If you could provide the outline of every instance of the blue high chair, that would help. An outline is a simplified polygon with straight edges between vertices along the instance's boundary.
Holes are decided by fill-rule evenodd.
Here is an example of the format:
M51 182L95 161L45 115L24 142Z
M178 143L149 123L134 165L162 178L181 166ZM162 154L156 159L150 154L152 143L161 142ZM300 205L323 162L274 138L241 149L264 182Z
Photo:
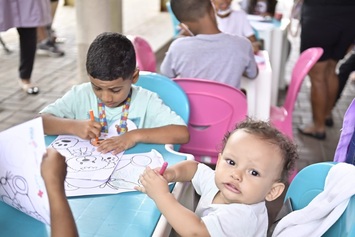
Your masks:
M167 77L157 73L144 71L140 71L139 76L139 81L134 85L140 86L153 92L157 93L162 100L168 106L174 111L183 119L187 125L189 121L190 111L190 106L188 98L184 90L174 81ZM179 151L180 145L174 145L174 150Z
M285 197L285 201L290 197L293 210L299 210L305 207L319 194L324 190L325 181L329 171L333 166L337 164L336 162L323 162L310 165L301 170L295 177L289 187ZM337 221L324 233L323 237L355 237L355 196L352 196L347 207L343 213Z

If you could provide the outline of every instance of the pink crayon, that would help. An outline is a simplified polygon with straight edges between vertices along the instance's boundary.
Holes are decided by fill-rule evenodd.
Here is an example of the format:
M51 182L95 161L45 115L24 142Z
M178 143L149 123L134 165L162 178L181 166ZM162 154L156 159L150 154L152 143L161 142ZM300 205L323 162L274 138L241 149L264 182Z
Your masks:
M164 162L159 172L160 175L163 175L168 165L168 162Z

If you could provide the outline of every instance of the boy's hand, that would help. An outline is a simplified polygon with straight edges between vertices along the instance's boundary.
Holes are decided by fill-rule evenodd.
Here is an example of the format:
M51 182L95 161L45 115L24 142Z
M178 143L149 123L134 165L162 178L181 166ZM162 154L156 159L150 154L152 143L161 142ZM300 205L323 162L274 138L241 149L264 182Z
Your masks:
M77 120L77 123L73 126L75 126L74 129L75 129L74 134L83 139L85 139L90 140L100 136L101 132L101 125L100 123L96 121L86 120L80 120L82 121Z
M67 173L67 165L65 161L65 157L60 154L59 152L52 148L48 148L46 154L44 154L41 165L41 174L45 182L47 187L51 187L57 185L63 186L64 185L64 181Z
M159 173L158 169L153 170L149 167L146 167L146 169L142 175L140 177L140 182L143 186L135 187L136 190L146 193L151 199L155 200L164 196L164 194L169 193L170 193L168 185L168 181L162 176Z
M136 142L134 138L132 133L128 132L121 134L123 135L111 137L100 142L100 144L97 149L97 151L104 153L110 152L114 155L115 155L132 147L136 145Z

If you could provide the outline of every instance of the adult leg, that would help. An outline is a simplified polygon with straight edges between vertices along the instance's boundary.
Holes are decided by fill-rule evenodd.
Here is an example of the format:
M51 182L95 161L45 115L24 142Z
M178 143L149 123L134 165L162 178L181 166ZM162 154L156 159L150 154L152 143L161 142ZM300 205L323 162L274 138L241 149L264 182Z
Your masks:
M52 25L54 18L58 5L58 0L52 0L50 1L51 5L51 11L52 21L49 25L40 27L37 28L38 38L38 53L46 54L47 55L51 57L59 57L64 56L65 53L59 48L58 47L56 43L56 37L54 32L52 28Z
M50 1L51 9L51 13L52 21L49 25L45 26L41 26L37 28L38 43L39 42L40 42L52 37L52 28L51 30L52 23L54 19L58 5L58 0L52 0Z
M58 5L59 0L51 0L51 11L52 19L54 19Z
M325 115L327 107L327 90L326 73L326 69L328 65L328 60L317 62L309 72L309 74L311 81L311 100L313 119L313 124L303 129L298 129L302 134L314 137L320 139L325 139Z
M39 91L38 87L31 86L31 76L33 68L35 58L36 46L37 39L36 28L16 28L19 34L20 40L20 56L19 75L21 80L20 84L22 89L29 94L37 94Z

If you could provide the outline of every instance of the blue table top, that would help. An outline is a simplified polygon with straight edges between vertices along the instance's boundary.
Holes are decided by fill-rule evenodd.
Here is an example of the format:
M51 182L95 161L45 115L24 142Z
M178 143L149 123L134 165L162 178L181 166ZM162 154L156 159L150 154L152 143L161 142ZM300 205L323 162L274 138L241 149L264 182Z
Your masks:
M78 229L80 237L92 237L127 236L134 237L151 236L159 219L161 214L152 200L145 194L135 191L116 194L104 195L98 195L75 197L68 198ZM50 236L50 227L0 201L0 230L1 236L22 237L22 236L31 237L45 237ZM149 152L152 148L160 152L169 165L172 165L187 158L186 156L174 154L166 150L164 145L150 144L139 144L132 148L126 151L124 154ZM46 144L48 145L55 138L51 137L46 137ZM169 187L173 190L173 184Z

